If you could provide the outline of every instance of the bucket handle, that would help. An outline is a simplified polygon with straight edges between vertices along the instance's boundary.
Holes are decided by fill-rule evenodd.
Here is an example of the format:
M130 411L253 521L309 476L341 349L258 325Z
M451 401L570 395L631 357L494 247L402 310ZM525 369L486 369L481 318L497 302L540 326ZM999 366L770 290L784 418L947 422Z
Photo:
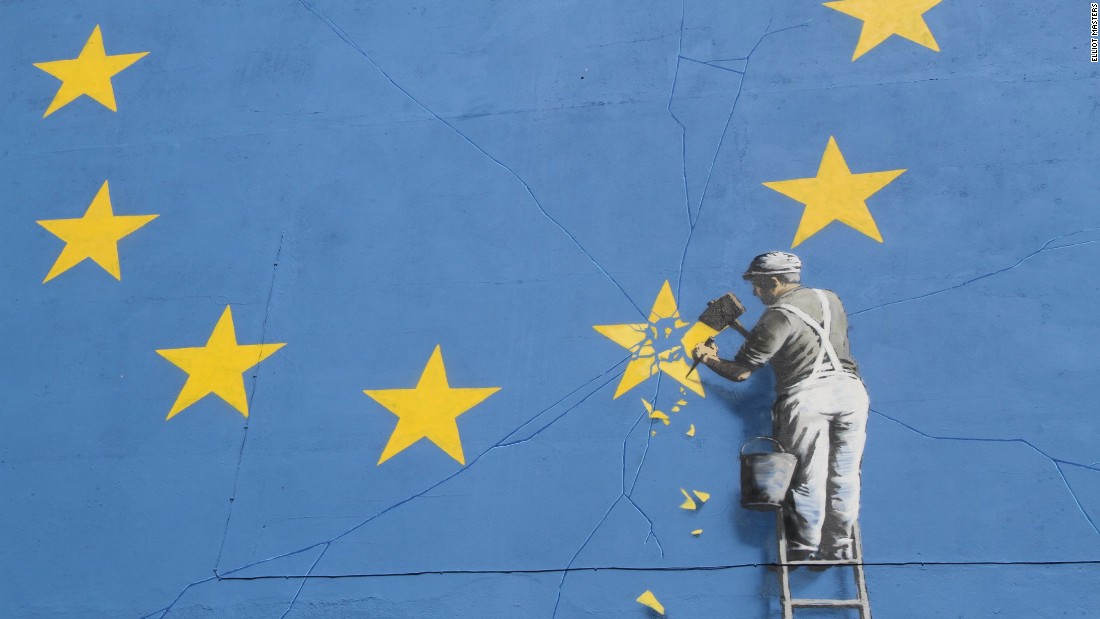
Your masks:
M782 444L778 441L770 437L759 436L748 440L742 446L740 450L740 455L744 455L744 450L747 446L755 441L760 440L764 440L769 441L775 445L780 453L787 453Z

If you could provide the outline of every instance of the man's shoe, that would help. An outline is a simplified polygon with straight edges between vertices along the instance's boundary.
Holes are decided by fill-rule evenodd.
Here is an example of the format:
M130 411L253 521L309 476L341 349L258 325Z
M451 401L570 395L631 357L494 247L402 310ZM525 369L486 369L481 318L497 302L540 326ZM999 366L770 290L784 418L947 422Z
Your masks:
M817 559L815 552L816 551L804 549L789 549L786 554L787 554L787 563L794 562L812 560ZM799 566L791 566L793 568Z
M852 560L853 556L852 550L850 546L841 546L839 547L829 548L823 549L819 551L820 558L832 561L848 561Z
M814 559L824 561L849 561L853 558L850 547L839 547L837 548L824 548L815 553ZM809 566L810 571L821 572L827 570L831 565L822 564Z

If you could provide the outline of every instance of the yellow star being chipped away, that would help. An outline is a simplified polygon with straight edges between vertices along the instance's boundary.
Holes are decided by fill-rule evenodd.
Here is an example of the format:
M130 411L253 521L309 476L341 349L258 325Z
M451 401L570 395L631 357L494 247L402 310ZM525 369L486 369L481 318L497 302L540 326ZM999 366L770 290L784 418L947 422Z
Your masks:
M114 112L118 112L111 78L149 53L144 52L114 55L106 55L100 28L97 24L77 58L73 59L34 63L34 66L61 80L62 84L42 117L46 117L85 94Z
M398 422L378 461L378 466L423 438L428 439L461 464L465 464L463 451L456 418L474 407L499 390L499 387L477 388L453 388L449 386L440 348L437 344L415 388L405 389L363 390L366 394L398 417Z
M854 61L893 35L898 35L935 51L941 51L923 16L929 10L939 4L943 0L839 0L822 3L827 7L864 21L862 29L852 60Z
M89 257L117 279L121 279L120 263L117 246L118 241L155 219L159 215L141 215L117 216L113 214L108 184L105 180L82 218L72 219L40 220L36 223L67 243L42 283L46 283Z
M833 221L839 221L881 243L883 239L865 201L903 173L905 169L855 174L851 173L833 137L830 137L821 161L816 177L762 183L763 185L806 205L792 244L792 249L824 228Z
M231 308L227 305L204 347L198 347L156 350L157 353L187 373L187 380L166 418L166 420L210 394L216 394L247 418L249 413L243 373L263 361L285 345L284 343L269 343L250 345L238 345L236 337Z
M669 282L666 279L652 307L647 323L608 325L598 325L593 327L596 331L631 352L631 358L613 397L617 398L659 372L663 372L700 396L706 397L698 373L688 374L691 365L687 361L694 346L716 333L713 329L699 322L692 324L681 319Z

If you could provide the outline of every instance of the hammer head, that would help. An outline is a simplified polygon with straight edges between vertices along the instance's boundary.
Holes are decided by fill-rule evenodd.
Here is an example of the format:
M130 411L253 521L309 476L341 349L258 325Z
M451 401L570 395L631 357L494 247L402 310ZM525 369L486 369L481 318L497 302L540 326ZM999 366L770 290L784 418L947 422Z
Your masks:
M745 307L733 293L728 293L707 303L707 308L700 316L698 321L719 332L726 327L731 326L745 311Z

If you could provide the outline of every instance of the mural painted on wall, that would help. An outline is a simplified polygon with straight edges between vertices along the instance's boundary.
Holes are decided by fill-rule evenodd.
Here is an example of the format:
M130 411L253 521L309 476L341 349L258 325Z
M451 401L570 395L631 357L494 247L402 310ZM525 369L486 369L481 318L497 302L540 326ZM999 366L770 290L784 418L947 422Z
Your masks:
M863 558L858 538L861 469L870 399L852 354L848 336L847 317L840 299L831 291L801 285L802 260L787 252L770 252L756 256L742 276L752 284L752 294L768 307L733 358L721 359L713 340L696 345L691 356L720 376L741 383L766 364L773 368L776 380L776 399L772 409L773 441L782 453L774 466L759 458L742 463L742 505L758 510L763 506L782 511L777 526L781 605L784 617L790 617L794 608L823 606L859 608L861 617L870 618L870 606L862 566L852 563ZM840 598L826 602L791 597L788 568L804 565L820 569L854 565L858 599ZM755 497L760 488L770 490L771 497Z
M1095 67L1064 34L1084 23L1080 7L903 0L799 2L482 3L371 5L333 0L296 0L270 5L239 3L10 5L0 26L8 47L0 88L2 226L7 417L0 445L0 547L8 552L0 616L513 617L784 617L828 613L888 617L1028 617L1100 613L1100 463L1095 462L1096 288L1089 283L1100 239L1089 182L1100 147L1090 136Z

